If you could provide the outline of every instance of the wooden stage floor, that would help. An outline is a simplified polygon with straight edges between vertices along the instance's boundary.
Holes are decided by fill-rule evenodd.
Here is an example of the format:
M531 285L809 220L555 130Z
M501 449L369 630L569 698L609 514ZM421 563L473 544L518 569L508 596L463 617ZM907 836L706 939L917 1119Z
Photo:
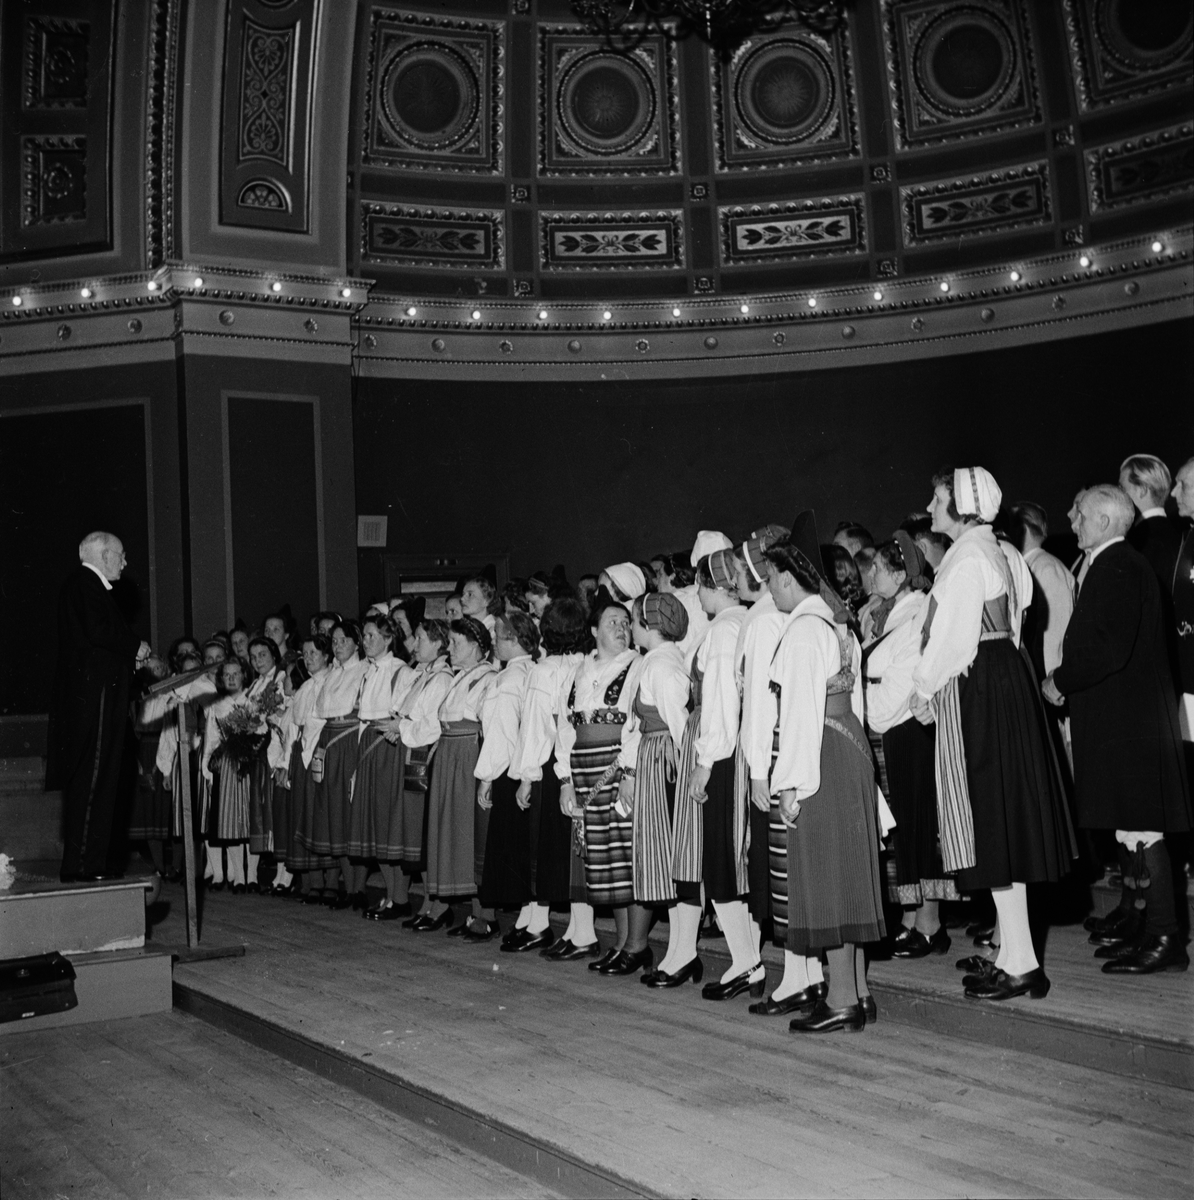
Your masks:
M876 964L872 977L881 1019L863 1033L797 1038L782 1020L750 1017L746 997L721 1005L702 1001L696 986L656 993L629 979L598 979L582 964L550 964L536 956L500 954L496 942L476 947L265 896L207 896L204 943L245 945L245 956L175 966L175 1004L443 1130L550 1187L571 1194L725 1196L1187 1196L1194 1167L1194 1095L1188 1083L1192 981L1189 975L1115 981L1099 973L1075 930L1054 932L1047 966L1056 984L1048 1000L984 1007L962 1000L954 959ZM1080 1036L1084 1022L1119 1046L1106 1070L1079 1060L1097 1050L1049 1054L1049 1042ZM181 889L166 885L170 914L153 928L151 945L181 941ZM1124 1026L1169 1065L1136 1064ZM701 945L711 971L725 969L723 941Z

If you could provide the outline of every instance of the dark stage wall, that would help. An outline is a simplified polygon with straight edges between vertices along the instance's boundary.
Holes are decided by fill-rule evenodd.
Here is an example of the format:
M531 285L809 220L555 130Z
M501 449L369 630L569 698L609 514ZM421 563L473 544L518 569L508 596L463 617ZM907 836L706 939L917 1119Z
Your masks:
M722 529L734 537L770 520L788 523L801 507L813 506L825 541L839 519L857 519L880 535L931 498L930 476L941 464L982 464L994 472L1008 500L1032 498L1046 505L1055 529L1068 533L1065 513L1078 486L1113 479L1124 456L1147 449L1176 466L1194 451L1192 325L1179 322L1019 349L890 366L709 382L530 386L358 380L355 413L357 511L389 515L389 553L509 552L514 575L563 561L571 578L614 561L690 546L696 529ZM361 551L361 603L381 591L381 553Z

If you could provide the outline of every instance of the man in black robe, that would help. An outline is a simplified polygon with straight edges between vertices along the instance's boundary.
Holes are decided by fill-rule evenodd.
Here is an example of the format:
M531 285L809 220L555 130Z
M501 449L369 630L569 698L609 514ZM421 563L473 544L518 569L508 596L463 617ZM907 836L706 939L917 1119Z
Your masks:
M1131 502L1119 486L1098 485L1085 491L1077 505L1073 528L1089 561L1063 644L1062 663L1045 682L1045 694L1053 703L1070 700L1075 786L1079 824L1090 829L1114 829L1121 848L1125 887L1119 906L1091 941L1103 942L1104 972L1142 974L1168 968L1185 969L1189 960L1177 921L1171 862L1163 837L1191 829L1191 810L1160 589L1150 563L1124 540L1135 516Z
M119 806L123 759L128 732L130 688L134 668L150 650L127 625L112 595L112 583L119 579L126 562L121 541L111 533L97 532L88 535L79 546L80 567L62 584L58 612L59 654L48 731L47 790L64 790L65 846L61 872L62 882L93 881L120 875L108 861L115 817Z

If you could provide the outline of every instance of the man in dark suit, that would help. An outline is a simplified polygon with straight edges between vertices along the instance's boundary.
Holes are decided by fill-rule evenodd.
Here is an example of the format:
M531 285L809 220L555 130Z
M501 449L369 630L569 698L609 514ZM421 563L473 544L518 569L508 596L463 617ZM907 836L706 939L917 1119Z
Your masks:
M65 845L61 874L63 882L94 881L120 874L107 862L120 789L122 761L128 732L130 687L134 667L148 655L149 648L127 625L112 595L112 583L119 579L126 562L121 540L108 532L90 533L79 546L80 567L62 584L58 611L59 653L48 733L47 789L63 789L65 797Z
M1187 763L1194 761L1194 526L1188 526L1178 557L1172 583L1172 591L1176 632L1178 640L1179 679L1182 705L1182 729L1187 748ZM1194 521L1194 458L1190 458L1177 472L1172 493L1175 500L1179 517L1186 522Z
M1108 958L1104 972L1142 974L1168 968L1186 969L1189 959L1177 924L1172 870L1164 835L1190 830L1192 817L1159 584L1148 561L1124 541L1135 515L1131 501L1119 486L1099 485L1086 490L1077 504L1073 528L1089 561L1062 647L1062 663L1044 683L1045 696L1055 704L1069 700L1072 729L1075 790L1080 825L1093 829L1112 829L1125 854L1125 899L1134 896L1092 940L1106 943L1097 955Z
M1125 539L1148 560L1161 585L1163 602L1168 598L1173 582L1173 575L1182 540L1180 527L1166 514L1165 506L1173 481L1167 466L1156 456L1141 454L1127 458L1120 467L1119 484L1132 502L1139 515Z

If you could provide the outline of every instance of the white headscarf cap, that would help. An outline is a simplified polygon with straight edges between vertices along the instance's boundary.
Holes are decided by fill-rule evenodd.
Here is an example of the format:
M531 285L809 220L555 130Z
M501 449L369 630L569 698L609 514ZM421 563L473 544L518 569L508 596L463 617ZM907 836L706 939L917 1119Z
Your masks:
M640 568L634 562L623 562L605 568L605 572L623 595L632 600L645 593L647 589L644 576Z
M691 555L690 564L695 568L703 557L720 550L733 548L733 544L725 534L717 531L702 530L698 534Z
M954 503L960 515L976 515L985 522L992 522L998 514L1002 498L1002 492L993 476L983 467L957 468L954 473Z

